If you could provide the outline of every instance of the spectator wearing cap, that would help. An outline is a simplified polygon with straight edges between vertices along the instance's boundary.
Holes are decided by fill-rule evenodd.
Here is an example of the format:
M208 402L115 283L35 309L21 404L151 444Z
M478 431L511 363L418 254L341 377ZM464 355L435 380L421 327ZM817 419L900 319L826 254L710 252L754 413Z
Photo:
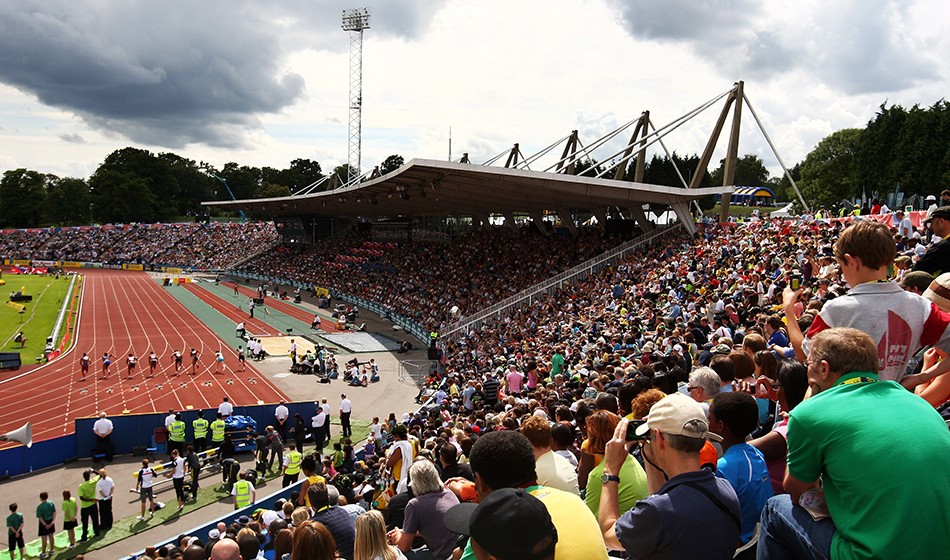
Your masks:
M930 285L934 278L930 273L922 271L909 271L898 280L898 285L904 290L921 296Z
M599 520L608 547L614 550L625 550L639 558L696 558L697 547L701 545L704 558L732 558L739 541L741 522L739 501L731 485L726 481L715 476L711 470L701 467L700 451L705 445L707 438L719 440L717 435L709 432L705 414L700 404L677 392L667 396L652 407L646 423L637 428L636 435L648 437L643 445L643 457L650 467L646 470L650 478L660 478L663 482L658 492L638 502L635 507L621 514L618 503L618 474L627 454L636 442L626 440L628 421L624 419L618 425L606 448L604 474L607 481L603 487L599 512Z
M479 438L472 447L470 460L476 479L476 489L481 502L486 501L493 492L505 488L520 488L543 503L559 535L555 554L557 558L607 559L607 553L596 519L577 496L556 489L538 485L533 451L529 440L519 432L507 430L487 433ZM460 560L473 560L475 556L470 539ZM508 532L520 535L520 530L513 531L509 527Z
M517 488L503 488L494 492L479 504L460 504L451 510L445 519L446 526L458 533L471 536L471 548L477 558L495 558L499 560L551 560L555 558L559 535L545 504L523 489Z
M950 492L950 478L941 466L950 454L950 434L944 421L928 403L904 390L898 383L880 379L877 373L880 363L875 341L866 334L851 328L828 329L814 337L808 363L808 378L814 394L791 411L788 427L788 468L784 485L789 494L770 498L762 514L758 550L759 558L935 558L945 556L950 515L946 502ZM815 521L799 504L806 491L813 500L823 497L830 518ZM823 491L817 494L820 477Z
M711 403L709 413L709 429L722 437L723 456L717 462L716 475L728 481L736 492L740 505L742 522L741 543L745 544L752 539L762 510L766 502L773 494L768 470L763 454L756 448L746 443L746 439L758 426L759 410L754 398L750 394L743 392L732 392L718 394Z
M950 268L950 206L942 206L929 213L923 225L929 226L932 233L941 240L928 247L925 254L915 264L913 270L927 272L935 276L939 275Z

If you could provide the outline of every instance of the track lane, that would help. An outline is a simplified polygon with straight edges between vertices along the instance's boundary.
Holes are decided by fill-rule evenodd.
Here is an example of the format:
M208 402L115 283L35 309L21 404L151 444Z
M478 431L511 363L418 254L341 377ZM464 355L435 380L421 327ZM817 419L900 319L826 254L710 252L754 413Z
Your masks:
M237 364L236 353L145 273L102 270L84 271L83 295L75 331L76 344L59 359L26 375L0 383L0 432L16 429L26 421L33 423L34 439L39 441L71 433L75 418L94 416L100 409L117 416L126 407L133 412L163 412L171 408L182 409L186 405L208 409L227 395L238 404L253 404L260 400L270 403L287 398L249 363L246 371L230 380L225 374L213 375L213 352L220 347L231 364ZM185 353L186 368L191 365L186 353L193 345L203 354L202 369L197 376L172 377L171 350L175 346ZM130 383L125 378L125 357L133 348L139 360L136 375ZM147 353L150 347L156 348L161 368L154 378L145 379L148 370ZM101 354L110 350L116 359L109 379L101 380ZM89 376L81 382L78 361L83 351L92 358Z

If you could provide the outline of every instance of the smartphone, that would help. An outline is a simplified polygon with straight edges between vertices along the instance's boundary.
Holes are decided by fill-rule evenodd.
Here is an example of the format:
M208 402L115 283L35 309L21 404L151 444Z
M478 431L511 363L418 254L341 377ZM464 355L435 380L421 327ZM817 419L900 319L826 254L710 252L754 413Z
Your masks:
M627 441L640 441L649 439L649 431L645 432L642 436L635 433L641 425L646 424L647 420L633 420L628 423L625 439Z
M797 271L795 271L790 275L789 280L789 285L792 290L797 290L801 287L803 275Z

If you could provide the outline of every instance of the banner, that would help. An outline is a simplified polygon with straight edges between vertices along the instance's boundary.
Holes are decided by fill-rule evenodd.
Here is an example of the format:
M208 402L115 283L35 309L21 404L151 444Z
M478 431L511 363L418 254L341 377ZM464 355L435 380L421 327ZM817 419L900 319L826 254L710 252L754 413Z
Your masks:
M161 271L164 273L171 274L180 274L184 271L180 268L174 267L161 267Z
M314 290L318 297L327 297L329 296L329 292L327 288L320 287L316 287Z
M12 263L16 266L29 266L31 262L30 260L16 259Z
M125 264L124 266L123 264L123 269L128 270L139 271L143 271L145 267L141 264Z
M63 267L68 268L78 268L82 267L82 263L75 261L64 261L62 264Z

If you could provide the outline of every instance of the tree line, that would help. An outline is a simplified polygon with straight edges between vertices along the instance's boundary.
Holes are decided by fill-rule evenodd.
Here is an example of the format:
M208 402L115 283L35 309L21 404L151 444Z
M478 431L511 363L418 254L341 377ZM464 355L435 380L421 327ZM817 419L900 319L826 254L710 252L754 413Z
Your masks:
M832 205L845 200L854 200L862 197L883 198L888 194L899 190L907 197L911 195L937 195L950 184L950 104L943 99L928 107L914 106L909 109L884 103L864 128L850 128L837 131L822 139L800 164L801 181L797 181L804 197L812 206Z
M61 177L23 168L6 171L0 181L0 227L27 227L140 222L147 223L196 218L209 211L199 203L211 200L245 199L287 196L324 178L320 163L309 159L294 159L285 169L245 166L231 161L220 169L171 153L153 153L147 150L129 147L112 152L88 179ZM789 170L810 206L831 205L865 195L878 198L898 189L908 196L934 194L950 185L950 104L943 99L928 108L915 105L909 109L884 103L863 129L852 128L836 131L820 141L804 160ZM671 157L654 155L645 164L644 183L681 187L676 167L688 182L698 166L699 155L680 156L674 152ZM760 157L747 153L737 161L735 185L771 187L778 200L793 200L788 178L771 176ZM320 188L328 191L346 182L348 169L346 164L335 167ZM605 168L603 163L584 158L575 164L575 174L593 176ZM704 171L701 186L722 185L723 161L716 169ZM403 165L402 156L392 154L377 169L382 175ZM633 180L635 159L625 169L624 180Z
M324 178L320 162L302 158L294 159L287 168L255 167L229 162L220 169L171 153L154 153L143 149L128 147L110 153L88 179L58 176L22 168L5 171L0 182L0 228L22 228L113 223L155 223L199 218L207 215L209 209L200 205L204 201L242 199L287 196ZM336 166L321 189L335 188L346 181L348 165ZM384 174L396 169L404 163L402 156L392 155L382 163L378 171Z

